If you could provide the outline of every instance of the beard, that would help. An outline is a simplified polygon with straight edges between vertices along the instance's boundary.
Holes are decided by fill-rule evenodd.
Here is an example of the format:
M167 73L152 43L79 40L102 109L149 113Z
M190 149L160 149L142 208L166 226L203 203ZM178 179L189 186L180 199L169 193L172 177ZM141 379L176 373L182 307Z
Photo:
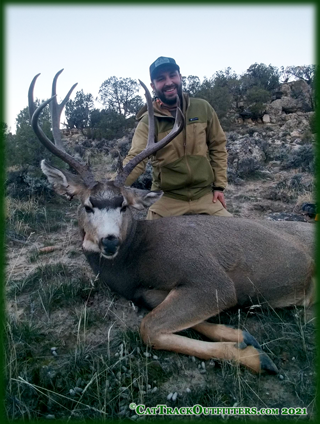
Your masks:
M154 89L154 93L156 97L157 97L165 104L169 106L172 106L176 104L177 100L177 96L170 98L166 97L165 93L162 91ZM169 88L173 87L177 90L178 96L181 100L182 98L182 83L178 85L176 84L171 84L173 85Z

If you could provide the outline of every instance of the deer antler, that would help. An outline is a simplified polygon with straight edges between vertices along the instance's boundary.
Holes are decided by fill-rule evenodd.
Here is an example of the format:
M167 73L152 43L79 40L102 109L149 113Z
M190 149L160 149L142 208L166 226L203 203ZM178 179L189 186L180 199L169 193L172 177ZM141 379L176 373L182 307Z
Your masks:
M87 186L91 189L96 183L94 177L88 165L85 165L79 162L67 153L65 151L62 144L61 136L59 127L60 125L60 119L61 113L73 90L77 84L74 84L67 94L62 102L58 105L56 98L56 85L57 79L63 70L62 69L55 75L52 86L52 97L43 103L37 108L36 107L33 94L36 81L40 74L37 74L33 79L30 85L28 93L29 111L31 126L42 144L52 153L61 159L75 170L80 175ZM38 120L39 116L42 111L49 103L51 105L50 109L52 122L52 128L54 143L47 137L39 125Z
M176 116L174 125L170 133L159 142L155 143L155 133L154 112L152 103L152 99L149 91L146 86L143 82L139 80L140 84L144 88L147 104L149 124L149 130L147 144L146 148L140 153L128 162L120 173L116 177L114 183L116 186L120 187L124 185L127 178L134 168L142 161L149 156L153 154L165 146L171 141L182 131L184 124L184 117L182 111L178 106L177 109Z
M62 73L64 69L61 69L55 76L53 80L52 87L52 97L55 97L50 104L50 108L52 120L52 129L53 137L55 141L55 144L59 149L64 151L64 147L61 139L60 126L60 119L62 111L65 105L69 99L72 92L77 85L77 83L74 84L69 91L63 100L60 104L58 104L56 94L56 86L58 77Z

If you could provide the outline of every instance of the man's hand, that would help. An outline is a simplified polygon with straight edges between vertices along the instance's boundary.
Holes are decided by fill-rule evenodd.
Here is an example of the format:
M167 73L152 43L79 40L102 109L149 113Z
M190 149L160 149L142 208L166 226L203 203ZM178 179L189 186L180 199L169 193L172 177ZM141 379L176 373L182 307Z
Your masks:
M226 205L224 195L222 191L219 191L217 190L213 192L213 198L212 202L215 203L218 199L226 210Z

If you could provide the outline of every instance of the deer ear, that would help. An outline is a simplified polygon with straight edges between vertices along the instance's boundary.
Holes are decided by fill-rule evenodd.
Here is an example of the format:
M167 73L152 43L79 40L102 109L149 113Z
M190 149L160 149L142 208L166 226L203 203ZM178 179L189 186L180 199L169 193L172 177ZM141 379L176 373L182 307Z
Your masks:
M128 202L128 205L136 209L141 210L149 207L158 200L162 197L163 193L162 191L151 191L132 188L128 189L127 189L125 194Z
M83 181L80 177L69 172L64 170L63 171L50 165L44 160L41 160L41 166L42 172L46 175L49 181L53 186L54 190L59 194L65 196L70 200L75 196L81 194L86 188L86 187Z

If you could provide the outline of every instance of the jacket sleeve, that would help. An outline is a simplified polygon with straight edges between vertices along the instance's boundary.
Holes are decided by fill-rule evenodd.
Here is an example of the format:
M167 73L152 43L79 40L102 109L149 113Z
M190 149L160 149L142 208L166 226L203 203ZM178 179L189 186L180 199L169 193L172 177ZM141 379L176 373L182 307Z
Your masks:
M213 185L217 187L224 188L227 186L227 158L226 141L226 137L224 132L221 126L216 112L212 109L212 119L208 122L207 133L207 141L209 153L210 162L213 172L214 176L214 180Z
M144 150L147 144L148 132L148 126L145 122L140 121L136 129L132 140L132 144L127 156L126 157L123 162L124 166L133 158L137 155ZM139 163L132 171L127 178L125 182L125 186L131 186L136 180L145 170L148 161L148 157L146 159Z

